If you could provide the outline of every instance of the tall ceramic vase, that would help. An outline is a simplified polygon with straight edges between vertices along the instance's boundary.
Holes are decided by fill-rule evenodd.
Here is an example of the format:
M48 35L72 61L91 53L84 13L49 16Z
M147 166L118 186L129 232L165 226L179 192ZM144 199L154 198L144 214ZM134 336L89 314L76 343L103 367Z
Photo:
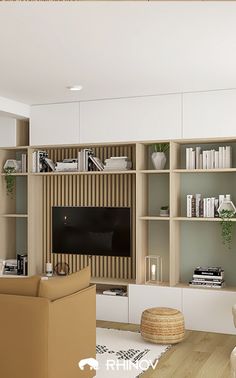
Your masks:
M164 169L166 162L166 157L164 152L153 152L151 156L152 161L155 169L160 170Z

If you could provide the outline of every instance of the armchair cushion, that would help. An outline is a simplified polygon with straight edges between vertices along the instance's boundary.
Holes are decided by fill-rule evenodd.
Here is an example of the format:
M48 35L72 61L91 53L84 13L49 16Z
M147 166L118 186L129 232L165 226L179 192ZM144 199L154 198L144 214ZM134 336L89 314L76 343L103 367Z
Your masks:
M55 300L75 293L79 291L88 287L90 280L90 268L89 266L79 271L65 277L56 277L51 279L45 280L41 280L39 290L39 297L47 298L51 300Z
M40 280L40 276L33 276L29 277L13 278L0 277L0 294L20 295L21 296L30 296L34 297L38 296L38 292Z

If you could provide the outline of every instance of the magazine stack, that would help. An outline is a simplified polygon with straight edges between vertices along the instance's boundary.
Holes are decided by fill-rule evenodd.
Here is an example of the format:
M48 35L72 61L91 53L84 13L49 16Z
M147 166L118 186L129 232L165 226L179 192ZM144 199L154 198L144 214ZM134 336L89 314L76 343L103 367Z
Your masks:
M132 165L131 161L129 161L127 156L120 156L116 157L112 157L108 159L105 160L105 165L104 170L107 171L117 171L130 170L132 166Z
M224 275L224 270L220 267L196 267L193 274L193 278L189 283L190 286L198 287L215 288L221 288L225 286Z

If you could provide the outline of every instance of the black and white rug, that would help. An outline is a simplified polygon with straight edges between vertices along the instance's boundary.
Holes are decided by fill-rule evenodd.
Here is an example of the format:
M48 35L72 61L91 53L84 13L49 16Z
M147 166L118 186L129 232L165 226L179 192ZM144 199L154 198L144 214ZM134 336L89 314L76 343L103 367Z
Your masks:
M148 343L141 337L140 333L102 328L97 328L97 353L98 369L96 373L96 378L119 378L123 377L128 378L133 378L137 377L150 367L154 369L161 355L166 352L170 345L163 345Z

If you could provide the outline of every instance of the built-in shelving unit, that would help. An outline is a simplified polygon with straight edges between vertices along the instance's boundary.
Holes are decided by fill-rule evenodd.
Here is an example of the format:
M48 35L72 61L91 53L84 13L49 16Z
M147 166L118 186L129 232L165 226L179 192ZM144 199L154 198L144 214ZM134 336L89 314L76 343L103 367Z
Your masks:
M16 192L13 200L6 195L5 184L5 174L1 173L1 183L0 220L4 236L2 242L3 257L12 257L16 251L16 242L12 236L22 230L29 255L30 274L42 271L45 262L49 260L55 264L60 261L66 261L70 266L72 272L90 263L94 282L100 284L125 286L131 283L144 284L145 270L145 256L149 254L160 255L163 261L163 281L162 286L187 287L195 265L221 265L225 270L227 287L226 291L236 286L236 280L233 268L236 264L236 242L234 237L232 251L227 251L221 241L220 218L188 218L186 212L186 194L191 193L201 193L207 196L215 196L221 193L231 193L233 202L236 201L234 190L236 182L236 139L191 140L158 141L158 143L170 143L167 158L166 169L160 170L153 169L151 158L153 142L119 143L87 146L83 145L63 146L39 146L8 148L0 149L0 162L2 167L6 159L15 158L23 151L28 157L28 171L24 173L16 173ZM89 260L87 256L51 254L51 207L60 205L65 206L127 206L132 208L132 254L131 258L93 257ZM78 151L89 146L102 161L111 156L127 155L133 164L132 170L124 171L54 172L32 173L32 153L40 149L47 151L51 160L56 161L77 156ZM233 161L232 168L218 169L185 169L185 148L200 146L207 148L231 145L233 153ZM160 206L169 206L169 217L160 217ZM236 218L231 219L235 224Z

